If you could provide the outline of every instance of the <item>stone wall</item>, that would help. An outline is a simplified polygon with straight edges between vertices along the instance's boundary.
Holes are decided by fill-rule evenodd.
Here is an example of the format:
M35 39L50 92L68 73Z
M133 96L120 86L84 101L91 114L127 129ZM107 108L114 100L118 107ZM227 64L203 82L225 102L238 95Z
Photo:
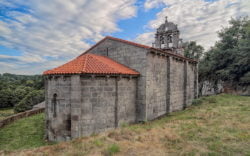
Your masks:
M207 80L205 81L199 82L199 96L207 96L214 95L222 93L233 94L235 95L250 96L250 85L244 84L234 84L227 82L219 81L216 83L212 81Z
M74 116L72 120L74 120L74 122L78 122L79 127L81 135L81 136L85 136L90 135L94 133L98 133L106 130L112 128L116 127L115 124L115 108L117 104L116 101L116 78L110 78L106 80L103 78L95 77L97 78L92 79L88 77L83 77L81 78L81 82L82 98L81 96L82 105L78 108L81 112L78 113L78 116Z
M167 113L167 104L169 103L167 99L168 89L168 78L167 74L168 66L167 58L162 56L151 54L153 53L148 53L147 58L147 72L146 77L147 75L146 82L146 94L147 114L147 120L151 120L163 115Z
M177 57L168 56L168 57L162 55L160 56L153 56L149 50L114 40L106 39L105 41L88 51L91 53L107 56L119 62L120 63L138 71L141 74L138 80L137 99L136 105L137 107L137 121L142 121L151 120L167 113L174 111L181 110L191 104L193 99L197 93L196 88L197 90L197 74L196 65L190 63L184 60Z
M115 77L111 78L98 77L91 79L88 77L81 77L82 98L81 99L82 103L78 109L82 111L76 116L72 117L72 122L77 122L79 126L71 129L74 131L78 131L79 128L82 133L78 135L85 136L90 135L96 133L102 132L119 126L124 123L134 123L136 118L136 110L135 106L136 96L136 79L122 78Z
M170 56L158 55L154 53L148 53L147 58L146 90L147 120L151 120L170 112L181 110L192 104L193 99L197 97L197 71L196 64Z
M217 85L223 87L221 88L217 87L220 89L218 89L220 92L221 94L221 92L231 94L245 96L250 96L250 87L249 83L248 85L246 84L242 85L244 84L237 84L235 85L234 83L234 85L230 83L225 83L225 82L221 84L219 84Z
M43 113L45 109L46 108L38 108L34 109L23 112L18 113L10 116L2 120L0 120L0 128L1 128L13 122L22 118L31 116L36 114Z
M196 92L195 89L197 89L196 84L197 86L196 81L196 66L197 65L193 64L187 62L187 82L186 86L187 84L186 90L187 88L186 94L187 106L190 106L191 105L193 100L195 97Z
M200 82L199 87L199 92L200 90L199 96L208 96L218 94L223 92L223 89L222 82L215 84L214 82L206 81L202 81L204 82Z
M58 141L90 135L94 133L98 133L116 127L120 126L124 123L130 123L142 121L152 120L169 112L181 110L191 104L193 99L197 96L197 66L189 61L178 56L171 55L160 52L153 51L110 39L106 39L100 44L92 48L87 52L110 57L110 58L141 73L138 78L110 77L93 77L85 75L58 76L54 76L45 81L46 95L47 135L49 139ZM57 95L56 117L53 104L54 93Z
M142 121L146 120L146 68L146 58L147 50L143 48L135 46L121 42L109 39L107 39L97 46L88 51L90 52L88 53L92 53L100 55L107 56L112 59L126 66L139 72L140 72L140 76L138 79L138 83L137 96L138 96L136 104L137 106L137 119L138 121Z
M185 64L186 63L181 60L178 60L171 57L170 58L170 112L181 110L182 110L185 104L184 96L185 88L184 84L185 74L184 68Z
M63 141L82 136L87 136L92 134L101 132L120 126L124 123L132 123L136 122L136 100L137 78L103 77L96 77L92 78L88 76L72 75L70 76L55 76L46 80L46 130L47 138L52 141ZM54 94L57 94L56 110L54 106Z
M134 79L124 78L118 81L118 126L122 126L122 124L127 123L135 123L136 121L136 99L137 79Z
M70 114L71 108L70 109L71 97L71 77L54 77L47 79L45 85L46 83L46 91L45 95L46 101L45 99L46 108L45 113L46 111L46 127L47 131L46 133L47 137L49 140L58 141L63 141L69 139L71 135L71 118ZM56 106L54 105L53 98L56 94Z

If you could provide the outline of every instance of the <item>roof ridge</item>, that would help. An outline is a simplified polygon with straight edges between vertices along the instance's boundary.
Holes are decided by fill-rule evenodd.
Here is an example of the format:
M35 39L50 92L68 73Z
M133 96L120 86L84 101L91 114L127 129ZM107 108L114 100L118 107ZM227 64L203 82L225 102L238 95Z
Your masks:
M155 48L151 46L146 45L137 43L132 41L122 39L110 36L107 36L105 37L101 40L95 44L93 45L87 50L81 54L79 55L81 56L87 53L88 53L94 48L103 42L107 39L115 40L116 41L125 43L136 46L142 48L155 50L166 53L173 56L182 58L183 59L192 61L197 62L197 60L191 59L184 56L173 53L168 51L164 51L161 49Z
M111 39L123 42L137 46L143 48L145 48L148 49L153 47L146 45L131 41L118 38L110 36L106 36L105 38Z

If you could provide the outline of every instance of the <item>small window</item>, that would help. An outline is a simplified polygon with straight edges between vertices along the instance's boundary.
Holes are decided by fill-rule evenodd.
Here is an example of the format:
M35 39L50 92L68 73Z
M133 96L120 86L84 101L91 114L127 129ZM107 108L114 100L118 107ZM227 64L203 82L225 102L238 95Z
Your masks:
M52 105L53 117L56 117L57 113L56 115L57 109L56 111L57 107L57 94L54 94L53 97L52 101Z

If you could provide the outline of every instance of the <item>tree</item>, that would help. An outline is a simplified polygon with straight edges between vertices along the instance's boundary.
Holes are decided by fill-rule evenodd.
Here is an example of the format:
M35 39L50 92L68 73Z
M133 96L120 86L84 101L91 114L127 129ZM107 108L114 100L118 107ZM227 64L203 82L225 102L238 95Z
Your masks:
M243 18L236 19L232 19L228 22L230 23L230 27L222 29L218 34L220 39L215 45L214 47L210 49L200 61L199 70L199 80L208 80L216 82L221 80L235 84L250 84L249 74L248 73L250 70L250 21L247 16Z
M11 100L14 106L20 102L27 94L33 90L35 90L30 87L23 86L19 86L14 90L12 99Z
M31 109L32 109L33 106L39 103L44 101L44 91L42 90L34 90L32 91L28 94L14 107L14 111L16 112L20 112L25 111Z
M204 49L201 45L197 45L195 41L191 41L189 42L185 42L184 45L184 56L190 58L198 60L200 59L204 51Z
M43 77L40 75L29 76L25 75L18 75L6 73L2 74L0 74L0 108L8 107L12 107L18 104L22 99L26 97L26 95L34 90L42 90L44 89L44 85Z
M11 100L13 96L13 95L10 89L3 89L5 90L0 90L0 108L14 107L12 106L14 106Z

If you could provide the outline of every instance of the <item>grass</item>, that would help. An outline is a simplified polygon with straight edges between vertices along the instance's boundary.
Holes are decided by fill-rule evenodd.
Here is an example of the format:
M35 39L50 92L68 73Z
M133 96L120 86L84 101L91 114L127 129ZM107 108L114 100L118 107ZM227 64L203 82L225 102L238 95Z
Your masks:
M143 124L127 125L124 124L121 128L102 133L88 137L79 138L72 141L60 143L55 145L42 147L34 149L30 149L18 151L10 151L13 149L21 149L19 148L14 148L14 138L7 133L6 127L0 131L0 141L5 140L5 143L1 143L1 149L10 150L8 152L4 151L3 154L22 155L108 155L137 155L141 156L148 155L202 155L206 156L229 155L250 155L250 97L237 96L224 94L210 97L204 97L198 100L194 101L194 105L183 111L173 113L168 116L162 118L154 121L147 122ZM33 138L35 146L32 147L42 146L47 144L42 139L43 131L39 134L38 140ZM22 146L22 149L27 148L31 148L32 142L27 145L24 141L22 142L28 146ZM36 127L42 127L43 122L37 120ZM12 130L14 131L21 130L22 124ZM33 116L39 120L43 120L43 116ZM10 137L7 142L7 137L1 137L6 134ZM20 136L16 135L14 136L18 138ZM44 129L40 128L40 132ZM24 139L26 134L23 134Z
M120 147L116 144L112 144L111 146L110 144L104 153L104 155L111 156L115 154L116 153L120 152Z
M9 150L24 149L37 147L49 144L44 140L44 114L39 114L26 118L20 119L9 125L7 125L1 129L0 130L0 150Z
M13 108L1 108L0 111L0 120L2 120L9 116L13 115L14 113Z

